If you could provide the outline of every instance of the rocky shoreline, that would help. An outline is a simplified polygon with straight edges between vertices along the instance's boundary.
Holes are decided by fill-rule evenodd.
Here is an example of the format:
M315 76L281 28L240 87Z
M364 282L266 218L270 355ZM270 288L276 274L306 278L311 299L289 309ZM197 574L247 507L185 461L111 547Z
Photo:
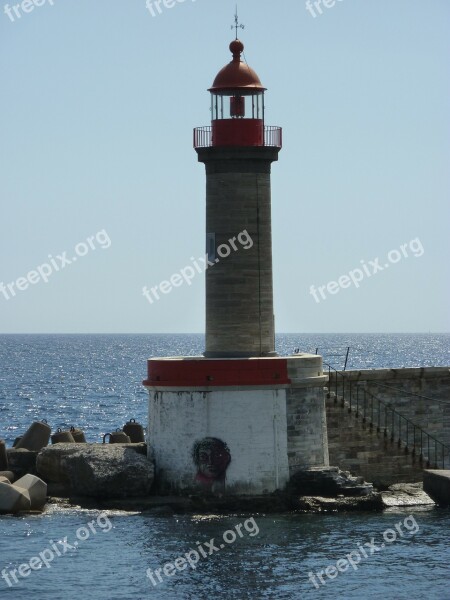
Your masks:
M86 509L107 510L120 510L128 512L141 512L165 515L178 514L210 514L211 512L219 514L241 513L262 514L322 513L365 512L379 512L396 507L401 508L433 509L437 504L423 492L421 484L398 484L399 487L415 486L417 493L412 495L404 489L390 489L384 492L375 492L369 496L342 496L338 497L308 496L293 497L281 492L266 496L208 496L200 495L178 496L152 496L131 498L103 498L75 497L66 498L48 497L49 505L58 505L66 507L78 507Z
M339 513L353 511L381 511L394 507L415 507L432 508L437 505L423 490L422 484L397 484L384 491L375 490L371 484L336 467L317 467L302 469L295 473L285 490L265 495L254 496L205 493L195 489L181 494L165 494L158 490L153 459L148 454L147 443L105 444L87 444L59 443L43 448L39 453L20 449L8 449L9 468L17 478L29 473L41 479L46 484L49 505L68 506L102 510L119 510L162 514L199 513Z

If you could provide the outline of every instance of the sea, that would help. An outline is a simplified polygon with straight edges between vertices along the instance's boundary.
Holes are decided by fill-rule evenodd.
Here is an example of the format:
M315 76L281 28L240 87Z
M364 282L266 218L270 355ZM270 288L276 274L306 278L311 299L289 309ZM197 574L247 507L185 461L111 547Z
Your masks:
M214 598L235 599L307 599L382 600L425 599L450 600L450 511L446 509L393 509L380 513L179 515L164 510L145 513L89 510L67 505L50 505L42 515L0 516L0 598L23 600L128 600L161 599L200 600ZM101 442L104 434L123 426L131 418L147 424L147 394L141 383L146 376L146 359L156 356L201 355L205 338L199 334L133 335L0 335L0 436L9 446L33 421L46 419L53 429L75 426L83 429L89 442ZM337 369L370 369L450 365L450 334L279 334L276 341L278 354L287 356L296 350L322 354L326 363Z

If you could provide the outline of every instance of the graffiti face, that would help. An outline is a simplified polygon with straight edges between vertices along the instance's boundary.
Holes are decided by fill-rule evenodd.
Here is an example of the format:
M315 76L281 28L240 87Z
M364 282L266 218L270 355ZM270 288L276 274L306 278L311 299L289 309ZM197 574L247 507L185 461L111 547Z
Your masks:
M209 444L211 445L206 445L200 449L198 460L198 468L200 472L209 477L216 478L224 474L230 461L230 457L227 451L223 447L218 444Z
M212 487L215 482L220 482L224 483L226 471L231 460L230 452L227 445L218 438L206 438L195 443L192 452L194 462L198 470L197 472L196 481L207 487Z

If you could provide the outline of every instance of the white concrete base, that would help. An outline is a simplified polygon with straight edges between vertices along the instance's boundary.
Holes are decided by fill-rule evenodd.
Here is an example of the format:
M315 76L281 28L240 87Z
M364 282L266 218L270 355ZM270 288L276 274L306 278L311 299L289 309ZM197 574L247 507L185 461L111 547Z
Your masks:
M231 494L267 494L284 487L289 477L286 422L286 393L285 389L263 390L222 390L213 391L174 391L150 392L149 425L149 439L154 452L159 487L169 490L180 490L198 489L217 493L224 492ZM217 462L211 467L207 462ZM230 459L227 467L227 453ZM199 448L196 443L203 441Z
M201 357L157 358L148 360L148 378L144 383L149 392L149 449L153 454L156 466L156 482L160 493L203 491L207 493L261 495L283 489L291 476L301 468L328 465L328 451L323 387L327 379L323 374L321 356L298 354L290 357L235 359L208 359Z

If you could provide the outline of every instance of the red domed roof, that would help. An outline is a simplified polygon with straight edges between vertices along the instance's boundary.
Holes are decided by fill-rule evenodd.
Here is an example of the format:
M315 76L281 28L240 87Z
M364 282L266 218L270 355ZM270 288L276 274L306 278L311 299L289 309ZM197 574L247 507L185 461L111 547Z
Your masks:
M234 40L230 45L230 50L233 55L233 60L220 71L214 80L213 85L208 91L233 90L237 88L253 89L258 90L265 90L256 72L241 60L241 54L244 49L243 43L238 40Z

